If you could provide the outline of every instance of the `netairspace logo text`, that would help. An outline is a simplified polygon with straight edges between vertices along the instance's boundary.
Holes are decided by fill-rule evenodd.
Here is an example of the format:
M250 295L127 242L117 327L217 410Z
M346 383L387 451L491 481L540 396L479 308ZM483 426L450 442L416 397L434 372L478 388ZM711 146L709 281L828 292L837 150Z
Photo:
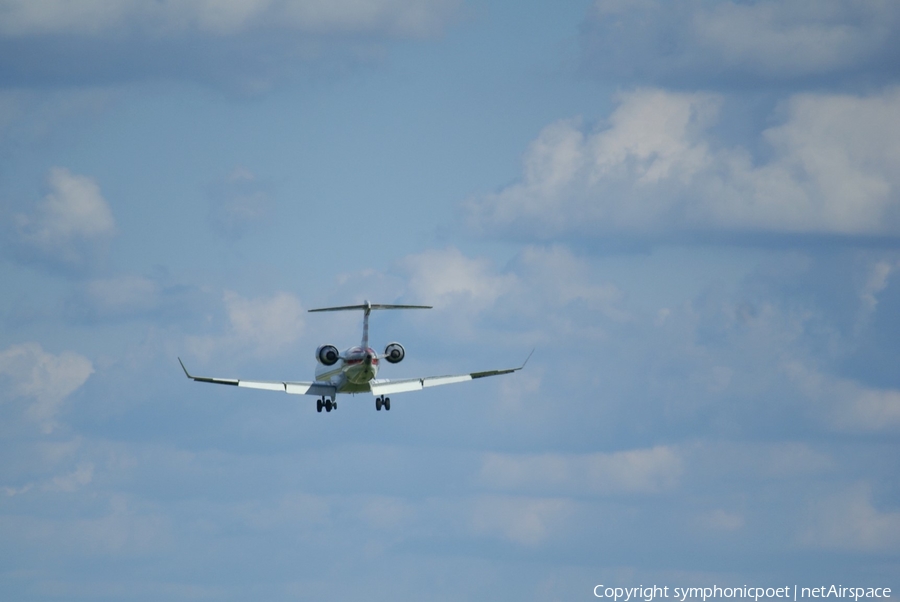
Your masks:
M841 585L810 587L787 586L774 588L752 587L722 587L715 585L711 587L673 587L665 586L609 587L599 584L592 590L596 598L610 598L614 602L651 602L658 598L672 598L681 602L698 599L704 602L709 599L724 598L752 599L756 602L762 599L787 599L796 602L800 599L825 598L837 598L852 599L856 602L863 598L891 598L891 588L879 587L845 587Z

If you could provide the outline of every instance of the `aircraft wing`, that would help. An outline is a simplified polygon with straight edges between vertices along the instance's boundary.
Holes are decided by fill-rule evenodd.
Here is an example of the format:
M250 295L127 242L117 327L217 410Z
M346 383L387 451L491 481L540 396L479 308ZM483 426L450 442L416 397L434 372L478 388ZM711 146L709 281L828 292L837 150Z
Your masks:
M179 358L180 363L187 377L195 381L236 386L257 389L276 391L292 394L323 396L333 396L336 392L334 386L324 383L304 382L253 381L249 380L203 377L191 375Z
M413 391L419 390L430 387L458 383L486 377L511 373L522 369L530 358L531 353L522 365L516 368L485 371L459 375L433 376L420 378L398 379L376 379L370 382L371 392L375 395L381 395Z

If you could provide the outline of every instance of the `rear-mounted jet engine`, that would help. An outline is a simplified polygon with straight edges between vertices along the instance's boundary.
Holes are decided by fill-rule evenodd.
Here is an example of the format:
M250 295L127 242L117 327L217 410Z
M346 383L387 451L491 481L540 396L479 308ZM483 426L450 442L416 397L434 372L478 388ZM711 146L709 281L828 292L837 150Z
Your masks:
M340 358L339 350L334 345L324 345L317 348L316 353L316 359L322 364L328 366L334 365Z
M405 356L405 351L402 345L396 342L394 342L387 345L384 352L384 357L390 364L396 364L402 361Z

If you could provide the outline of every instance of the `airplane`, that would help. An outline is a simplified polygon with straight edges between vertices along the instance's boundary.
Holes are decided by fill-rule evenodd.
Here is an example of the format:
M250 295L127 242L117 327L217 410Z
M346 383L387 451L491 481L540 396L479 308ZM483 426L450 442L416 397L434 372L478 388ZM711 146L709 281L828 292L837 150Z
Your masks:
M517 372L524 367L531 355L517 368L484 371L458 375L437 376L397 379L376 379L381 358L392 364L400 363L405 357L405 348L398 342L389 343L382 354L377 354L368 344L368 328L370 312L374 310L415 309L431 309L431 306L411 305L373 304L365 300L364 304L313 309L308 312L320 312L364 310L362 341L360 345L348 348L342 354L333 344L322 345L317 348L315 355L317 362L314 382L264 381L203 377L191 375L182 361L178 358L185 375L194 381L235 386L297 394L319 396L317 403L317 412L337 410L337 394L371 393L376 396L375 405L377 411L390 410L391 404L389 394L413 391L435 386L458 383L481 378Z

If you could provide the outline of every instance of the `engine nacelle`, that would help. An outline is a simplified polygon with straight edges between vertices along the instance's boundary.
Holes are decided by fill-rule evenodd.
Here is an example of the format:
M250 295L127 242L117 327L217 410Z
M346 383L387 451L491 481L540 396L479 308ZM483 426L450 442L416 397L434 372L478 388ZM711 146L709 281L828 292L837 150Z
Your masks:
M405 351L403 346L396 342L394 342L387 345L384 352L384 358L390 363L395 364L401 362L405 356Z
M333 365L341 358L338 349L332 345L324 345L317 348L316 353L316 357L317 361L324 365L329 366Z

